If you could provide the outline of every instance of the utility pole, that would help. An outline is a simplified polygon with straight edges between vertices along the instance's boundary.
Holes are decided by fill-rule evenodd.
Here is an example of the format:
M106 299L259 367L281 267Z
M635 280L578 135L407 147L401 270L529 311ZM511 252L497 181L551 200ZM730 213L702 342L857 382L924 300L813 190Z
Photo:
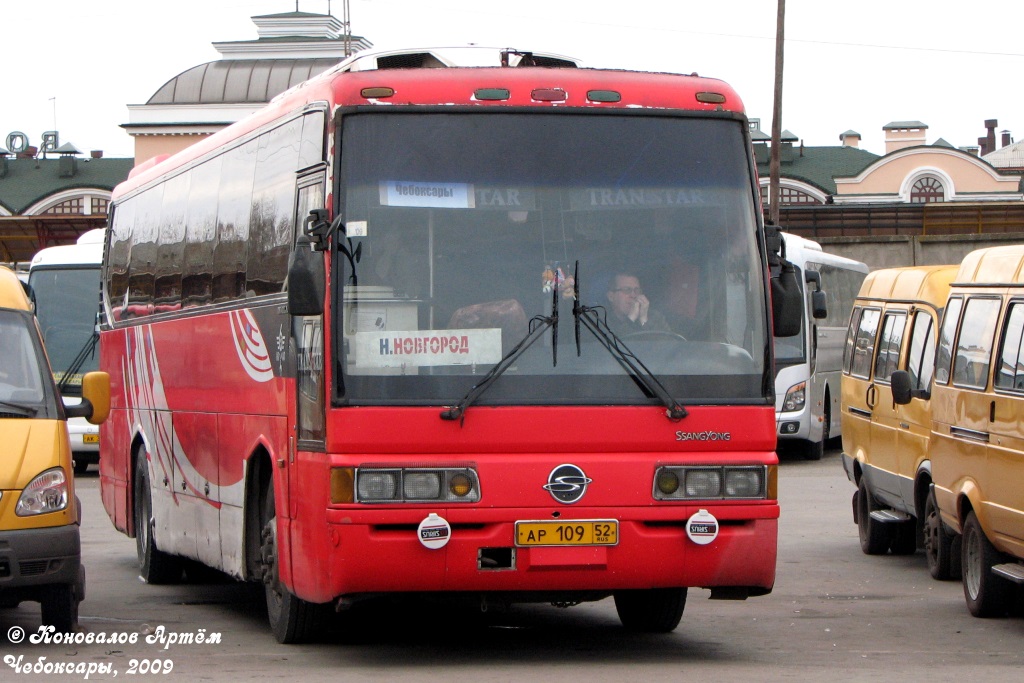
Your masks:
M769 173L769 221L777 226L779 222L780 164L782 117L783 65L784 42L785 0L778 0L775 63L774 98Z

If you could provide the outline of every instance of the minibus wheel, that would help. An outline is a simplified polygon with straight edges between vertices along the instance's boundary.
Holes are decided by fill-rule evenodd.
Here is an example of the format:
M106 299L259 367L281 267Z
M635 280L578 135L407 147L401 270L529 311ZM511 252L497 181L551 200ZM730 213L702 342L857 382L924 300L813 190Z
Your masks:
M77 625L80 599L75 584L58 584L47 587L41 598L41 621L43 625L54 627L55 631L59 633L73 633Z
M678 626L684 611L687 593L687 588L668 588L616 591L613 596L617 613L623 626L629 631L649 633L667 633L672 631Z
M933 492L930 491L925 503L924 518L924 548L930 575L937 580L948 580L960 578L961 570L961 561L956 546L956 537L948 532L940 516Z
M962 554L963 585L965 597L969 611L975 617L987 617L1002 616L1006 614L1010 601L1012 584L992 573L992 567L1004 561L1001 554L995 549L986 537L973 509L967 516L963 529Z
M884 524L871 518L870 514L876 507L863 475L859 484L857 505L858 504L857 516L860 545L864 553L870 555L878 555L885 554L888 550L891 542L889 530Z

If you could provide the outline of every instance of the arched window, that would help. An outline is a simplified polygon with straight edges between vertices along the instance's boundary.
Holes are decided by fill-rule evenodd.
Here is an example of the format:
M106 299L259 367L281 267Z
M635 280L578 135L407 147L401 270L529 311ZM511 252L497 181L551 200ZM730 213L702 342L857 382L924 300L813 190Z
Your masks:
M922 203L943 202L945 198L945 191L941 182L933 176L923 176L916 180L911 188L910 195L910 203Z
M780 192L779 197L780 201L780 205L795 205L818 204L822 204L822 201L810 194L794 188L786 187L780 187Z

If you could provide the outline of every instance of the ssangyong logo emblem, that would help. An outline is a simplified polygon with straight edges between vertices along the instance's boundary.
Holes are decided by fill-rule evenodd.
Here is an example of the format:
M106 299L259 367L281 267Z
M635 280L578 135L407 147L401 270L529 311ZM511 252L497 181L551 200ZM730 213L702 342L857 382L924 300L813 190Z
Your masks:
M571 464L563 464L552 470L548 478L548 483L543 486L552 496L556 501L566 504L574 503L580 500L586 492L587 486L592 482L579 467Z

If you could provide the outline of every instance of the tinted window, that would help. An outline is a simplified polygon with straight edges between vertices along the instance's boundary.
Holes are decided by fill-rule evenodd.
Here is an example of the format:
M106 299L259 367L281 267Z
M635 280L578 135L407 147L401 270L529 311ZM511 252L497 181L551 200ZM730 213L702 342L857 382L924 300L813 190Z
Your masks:
M911 384L913 389L924 389L928 387L934 371L935 347L935 323L931 315L922 311L915 312L906 369L911 377Z
M953 381L955 385L973 388L984 389L987 385L995 328L1002 300L987 298L972 298L967 301L964 311L963 319L953 364Z
M1024 336L1024 303L1014 302L1010 306L1001 349L999 354L1000 364L995 382L997 388L1018 391L1024 390L1024 355L1022 355L1022 336Z
M903 311L896 313L887 313L884 319L881 336L879 340L874 372L875 380L884 383L889 383L891 375L899 366L899 359L906 320L906 315Z
M192 169L188 200L188 219L183 261L182 286L182 306L195 306L209 303L212 298L212 271L214 248L216 241L216 225L221 165L221 157L215 157Z
M281 291L287 270L287 262L293 235L293 212L295 181L302 124L301 119L297 119L260 136L252 198L247 274L247 296L277 293Z
M953 343L963 304L962 298L954 297L949 300L943 319L942 328L937 353L935 372L935 382L941 384L947 384L949 380L951 367Z
M875 339L881 312L877 309L864 309L861 315L854 340L853 357L851 367L851 375L866 379L870 377L875 346Z

